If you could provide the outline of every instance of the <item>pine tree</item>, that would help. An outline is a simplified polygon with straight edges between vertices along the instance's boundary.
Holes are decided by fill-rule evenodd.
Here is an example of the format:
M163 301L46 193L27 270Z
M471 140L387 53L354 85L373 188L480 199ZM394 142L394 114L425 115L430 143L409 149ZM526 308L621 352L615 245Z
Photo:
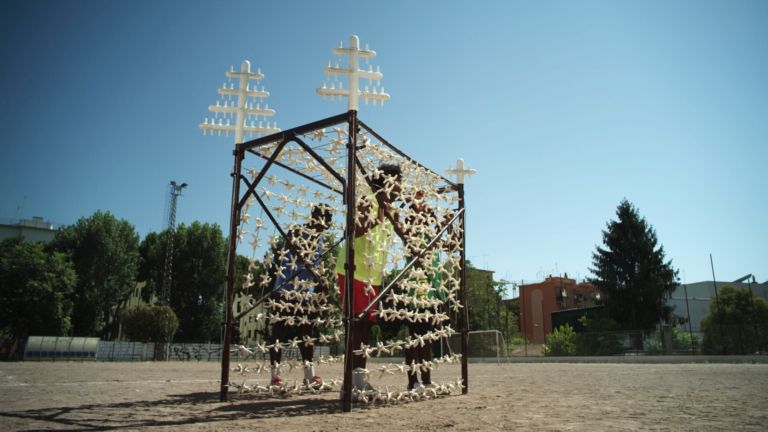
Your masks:
M666 262L663 247L658 244L655 230L639 214L636 208L626 199L619 204L616 213L618 220L607 222L607 229L603 231L603 247L598 246L593 254L591 271L594 276L592 283L596 285L604 297L609 315L626 329L635 330L646 330L669 317L671 309L665 302L678 285L677 278L677 271L672 267L671 260ZM640 347L641 338L635 338L636 349Z

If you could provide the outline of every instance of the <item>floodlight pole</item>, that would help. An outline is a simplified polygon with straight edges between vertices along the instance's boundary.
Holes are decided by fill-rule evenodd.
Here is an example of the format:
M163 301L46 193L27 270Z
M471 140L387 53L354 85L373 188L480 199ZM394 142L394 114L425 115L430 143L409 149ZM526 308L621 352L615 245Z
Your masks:
M174 248L174 237L176 222L176 214L178 197L182 195L182 189L188 186L186 182L179 184L175 181L170 181L170 198L168 220L166 229L168 237L166 244L166 252L163 283L159 300L159 304L170 306L170 295L172 280L173 250Z
M164 269L163 282L158 303L165 306L171 307L170 299L171 295L173 268L174 243L175 239L176 215L178 197L182 195L182 189L188 186L187 182L179 184L175 181L170 181L170 198L168 220L166 230L166 252ZM172 340L173 336L170 332L166 322L162 324L160 341L155 344L154 355L155 360L168 360L168 345Z

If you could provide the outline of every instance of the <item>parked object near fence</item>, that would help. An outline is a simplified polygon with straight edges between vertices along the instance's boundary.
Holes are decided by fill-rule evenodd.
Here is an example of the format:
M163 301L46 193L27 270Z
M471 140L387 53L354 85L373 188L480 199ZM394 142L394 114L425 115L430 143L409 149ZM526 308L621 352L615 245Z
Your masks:
M99 338L85 337L69 337L47 336L30 336L25 347L23 359L26 360L96 360L99 342Z

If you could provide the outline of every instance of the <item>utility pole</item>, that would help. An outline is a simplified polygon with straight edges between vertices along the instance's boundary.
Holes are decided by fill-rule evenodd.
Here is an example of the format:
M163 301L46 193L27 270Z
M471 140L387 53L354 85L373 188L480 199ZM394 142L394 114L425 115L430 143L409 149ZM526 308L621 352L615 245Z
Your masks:
M687 283L686 283L682 286L684 287L684 291L688 321L689 329L689 334L691 349L692 352L695 352L695 346L694 348L692 329L692 324L690 316L689 301L687 289Z

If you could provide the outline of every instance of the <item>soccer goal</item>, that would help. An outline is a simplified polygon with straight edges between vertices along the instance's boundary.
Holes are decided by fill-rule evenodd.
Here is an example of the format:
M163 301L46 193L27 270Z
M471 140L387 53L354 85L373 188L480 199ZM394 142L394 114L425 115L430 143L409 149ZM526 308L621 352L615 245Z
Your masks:
M498 363L506 360L508 353L506 343L502 332L495 330L477 330L468 332L468 349L467 356L471 358L484 358L486 359L495 357ZM461 341L459 337L453 336L446 341L446 348L450 352L460 349Z

